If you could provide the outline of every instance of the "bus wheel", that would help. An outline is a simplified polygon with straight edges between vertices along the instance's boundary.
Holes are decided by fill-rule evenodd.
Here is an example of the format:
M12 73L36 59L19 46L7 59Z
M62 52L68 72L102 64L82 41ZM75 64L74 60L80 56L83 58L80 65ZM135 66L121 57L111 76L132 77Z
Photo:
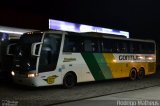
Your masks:
M140 80L144 78L145 74L144 69L142 68L140 68L138 73L137 78Z
M137 76L137 72L135 68L134 68L132 69L131 70L129 76L129 77L131 80L135 80Z
M63 87L66 88L71 88L75 86L77 82L76 77L76 75L70 72L68 73L64 76L63 83Z

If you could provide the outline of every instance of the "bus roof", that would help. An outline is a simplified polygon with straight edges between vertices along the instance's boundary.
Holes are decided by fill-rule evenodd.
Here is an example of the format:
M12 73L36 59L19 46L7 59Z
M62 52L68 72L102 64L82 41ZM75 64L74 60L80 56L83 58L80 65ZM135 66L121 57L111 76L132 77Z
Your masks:
M88 36L92 37L105 38L113 39L126 40L134 41L147 42L156 42L154 40L146 39L145 40L141 39L128 38L125 36L121 35L117 36L113 34L98 33L96 32L73 32L63 31L57 30L53 30L49 29L51 30L40 31L36 31L30 32L27 33L46 33L44 32L52 33L56 33L63 34L61 33L69 34L77 36L77 35L82 36Z

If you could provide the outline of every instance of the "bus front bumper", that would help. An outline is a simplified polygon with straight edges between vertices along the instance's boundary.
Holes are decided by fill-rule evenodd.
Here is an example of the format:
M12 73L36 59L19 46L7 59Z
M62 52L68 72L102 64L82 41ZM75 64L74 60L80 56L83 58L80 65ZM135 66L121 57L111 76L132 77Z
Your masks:
M38 87L39 84L38 84L36 80L38 79L34 78L26 78L22 77L24 78L18 77L13 77L13 79L14 83L22 85L29 86Z

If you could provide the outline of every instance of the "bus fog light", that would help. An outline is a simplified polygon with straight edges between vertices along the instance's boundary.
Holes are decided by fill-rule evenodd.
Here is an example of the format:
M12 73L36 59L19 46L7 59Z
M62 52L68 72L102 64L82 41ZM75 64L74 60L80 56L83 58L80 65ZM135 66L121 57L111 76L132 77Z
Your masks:
M13 70L11 73L12 76L15 76L15 72Z

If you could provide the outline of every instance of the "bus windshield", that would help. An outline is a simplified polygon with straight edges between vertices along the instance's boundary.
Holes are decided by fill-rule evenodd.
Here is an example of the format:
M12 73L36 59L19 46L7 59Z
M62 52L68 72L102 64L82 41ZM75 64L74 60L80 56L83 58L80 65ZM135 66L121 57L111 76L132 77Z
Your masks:
M14 63L15 63L13 67L17 69L15 70L24 71L22 72L29 71L37 69L36 68L37 57L36 56L32 56L31 53L31 47L33 43L41 42L42 37L43 33L33 33L29 34L25 34L21 36L19 41L17 45L16 44L15 58ZM37 47L38 50L35 51L39 51L39 48L39 47Z
M59 55L61 42L62 39L62 35L60 34L50 33L46 33L44 37L42 46L41 50L39 63L39 67L38 69L39 73L44 72L51 71L55 70L57 63Z

